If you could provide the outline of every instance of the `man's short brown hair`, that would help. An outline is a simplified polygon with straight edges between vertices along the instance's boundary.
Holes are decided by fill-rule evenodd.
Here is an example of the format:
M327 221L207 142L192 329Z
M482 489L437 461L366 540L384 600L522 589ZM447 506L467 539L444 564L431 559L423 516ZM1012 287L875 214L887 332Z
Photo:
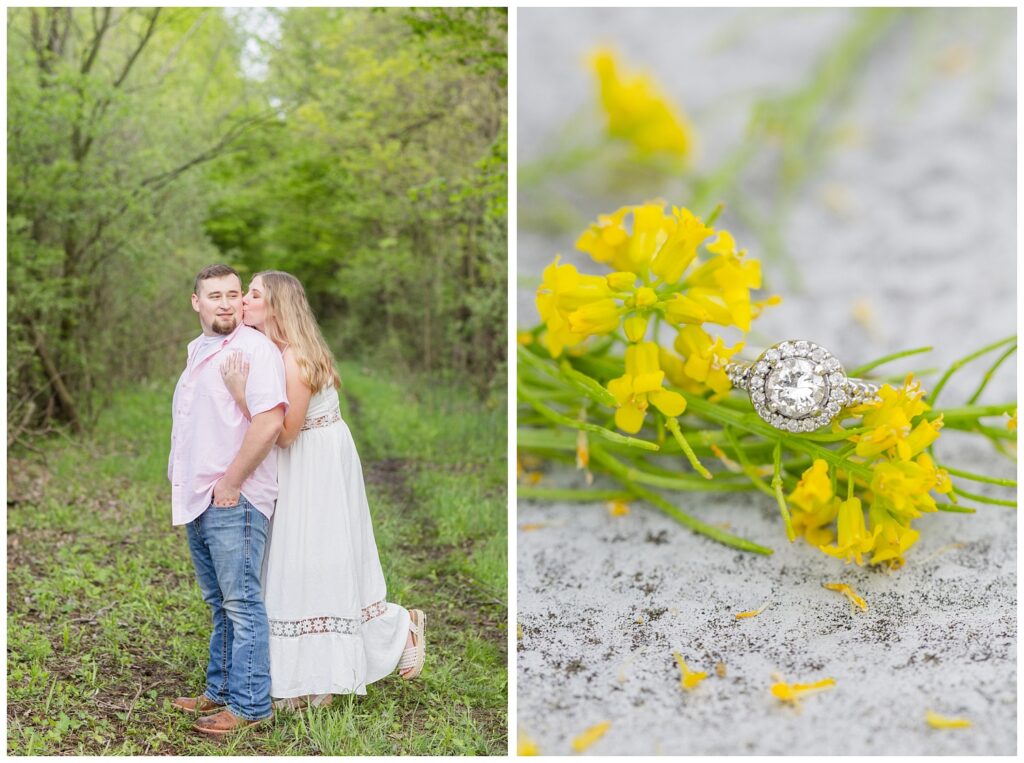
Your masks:
M239 274L232 267L222 264L215 264L206 267L198 273L195 279L193 291L197 296L200 282L208 279L224 277L230 275L235 275L241 281Z

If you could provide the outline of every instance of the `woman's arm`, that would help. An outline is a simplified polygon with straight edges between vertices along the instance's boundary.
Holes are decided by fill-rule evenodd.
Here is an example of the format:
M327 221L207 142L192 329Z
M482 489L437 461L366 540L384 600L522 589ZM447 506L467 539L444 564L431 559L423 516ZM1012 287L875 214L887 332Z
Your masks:
M226 358L221 363L220 370L224 384L247 420L251 421L252 417L248 408L245 395L246 384L249 371L249 364L240 350L235 350L228 353Z
M277 440L277 447L286 448L296 439L300 432L305 419L312 393L311 389L303 381L301 371L290 347L285 349L283 354L286 376L286 389L289 405L285 418L283 429Z

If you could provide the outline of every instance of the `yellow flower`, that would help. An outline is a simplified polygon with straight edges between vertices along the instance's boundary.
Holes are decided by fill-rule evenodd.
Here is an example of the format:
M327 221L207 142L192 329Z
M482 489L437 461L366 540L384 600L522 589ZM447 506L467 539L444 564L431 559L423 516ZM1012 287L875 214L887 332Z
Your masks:
M623 321L623 330L630 342L639 342L644 338L648 324L649 319L645 316L634 315Z
M614 292L633 291L637 277L635 273L624 271L617 271L607 275L606 280L609 286Z
M680 394L664 389L662 385L665 374L658 366L658 345L652 342L644 342L627 347L625 355L626 374L610 381L607 387L619 404L615 417L616 425L625 432L636 433L642 428L649 402L667 416L678 416L685 410L686 401Z
M680 671L680 685L683 689L690 690L694 688L703 680L707 677L707 672L696 672L690 670L681 654L677 652L672 652Z
M836 545L820 545L819 549L832 556L842 559L847 563L854 560L859 565L863 564L861 555L872 550L877 530L869 532L866 527L860 498L853 497L840 503L838 510L838 541Z
M609 215L599 215L596 223L591 224L577 240L575 245L577 249L590 255L594 261L612 266L617 272L612 274L621 280L624 272L635 273L634 265L629 258L629 246L630 236L625 226L624 219L633 207L624 207Z
M787 499L792 512L791 520L795 533L803 536L808 543L815 546L825 545L832 541L834 534L830 526L837 516L840 501L833 498L832 484L827 463L821 459L816 459L810 468L805 471L793 492Z
M750 293L761 286L760 264L755 260L741 262L742 253L735 253L733 237L726 231L720 231L717 241L706 248L715 256L686 277L686 290L676 294L665 303L665 318L674 325L710 322L725 326L734 325L744 331L749 331L752 319L761 312L766 305L779 303L779 297L772 297L760 302L752 302Z
M800 697L806 694L826 689L835 685L835 680L831 678L827 678L812 684L791 684L778 680L771 688L771 694L780 700L794 705L798 705Z
M689 391L702 391L709 388L717 394L723 394L731 388L731 384L724 370L731 357L741 350L745 343L739 342L731 348L725 346L721 338L712 339L700 326L692 325L681 328L674 343L675 350L686 359L681 368L681 378L677 379L670 376L673 383Z
M621 316L619 306L613 298L595 300L570 313L569 318L570 329L573 333L585 336L610 333L619 327Z
M944 469L938 469L927 454L922 453L913 461L897 461L878 464L874 468L871 485L876 501L880 501L882 505L900 517L908 520L937 510L934 499L930 496L930 491L934 490L939 493L948 493L952 488L948 474Z
M883 385L878 394L878 400L873 400L856 407L851 411L856 415L864 416L862 426L872 428L870 432L850 439L857 442L856 455L866 458L872 458L884 452L893 450L903 459L910 459L913 454L905 442L911 432L913 419L931 408L923 399L924 393L919 383L909 374L901 388L896 389L889 385ZM917 443L924 440L933 433L935 437L941 422L918 433Z
M1017 409L1015 408L1012 414L1009 418L1007 422L1007 429L1014 432L1017 431Z
M714 233L714 229L703 224L700 218L687 209L673 207L673 216L671 224L667 226L670 230L666 239L661 245L651 263L651 272L666 283L673 284L678 282L685 271L697 256L698 247ZM729 236L724 230L721 235Z
M926 722L933 728L939 729L962 728L970 727L972 724L969 719L961 718L952 718L943 716L928 710L926 713Z
M546 324L544 343L552 357L558 357L565 347L577 344L588 336L589 332L574 329L570 318L584 307L603 300L606 304L597 310L591 310L586 316L600 317L602 309L607 310L607 302L615 303L609 299L611 293L606 280L597 276L581 275L572 264L560 264L560 256L544 270L543 281L536 294L536 302L541 318ZM578 314L576 319L580 327L589 328L593 322Z
M815 459L811 467L803 473L796 487L789 497L790 504L808 512L815 510L820 504L830 502L833 495L832 484L827 463L822 459Z
M846 596L854 604L864 611L868 609L867 604L863 598L856 594L852 587L846 584L838 583L826 583L822 586L827 589L839 592Z
M602 50L593 55L592 64L599 81L601 102L608 119L608 131L611 136L629 141L641 154L667 153L682 157L689 156L693 140L691 127L679 110L668 101L651 77L620 75L615 57L610 51Z
M903 555L917 540L920 533L910 527L909 520L902 522L876 503L869 510L869 517L872 530L877 530L874 551L871 560L871 564L879 564L886 561L893 567L900 567L903 563Z
M573 740L572 745L573 750L577 752L583 752L599 740L607 731L610 727L610 721L603 721L588 729Z

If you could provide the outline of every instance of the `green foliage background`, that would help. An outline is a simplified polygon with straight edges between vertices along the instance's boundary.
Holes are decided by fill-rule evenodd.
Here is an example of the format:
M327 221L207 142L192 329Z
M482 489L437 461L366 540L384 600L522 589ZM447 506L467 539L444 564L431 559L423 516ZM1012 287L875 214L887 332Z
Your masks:
M92 424L109 389L147 377L161 378L181 368L185 343L198 329L188 301L194 274L207 263L226 260L246 276L261 269L286 269L302 280L329 342L342 357L373 358L387 367L457 376L481 392L505 385L507 102L506 11L492 8L400 9L334 8L234 11L216 8L18 8L8 10L8 443L65 423L80 432Z

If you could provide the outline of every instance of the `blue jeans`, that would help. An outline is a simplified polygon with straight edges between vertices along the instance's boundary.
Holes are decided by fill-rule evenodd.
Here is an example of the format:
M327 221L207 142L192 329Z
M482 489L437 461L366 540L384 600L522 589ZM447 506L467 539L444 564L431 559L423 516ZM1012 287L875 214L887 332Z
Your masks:
M226 706L236 716L249 720L260 720L271 716L269 657L269 625L262 595L260 576L267 540L269 521L241 495L238 504L231 507L209 506L205 512L187 525L189 545L199 586L204 600L212 608L213 630L210 642L205 696L212 701Z

